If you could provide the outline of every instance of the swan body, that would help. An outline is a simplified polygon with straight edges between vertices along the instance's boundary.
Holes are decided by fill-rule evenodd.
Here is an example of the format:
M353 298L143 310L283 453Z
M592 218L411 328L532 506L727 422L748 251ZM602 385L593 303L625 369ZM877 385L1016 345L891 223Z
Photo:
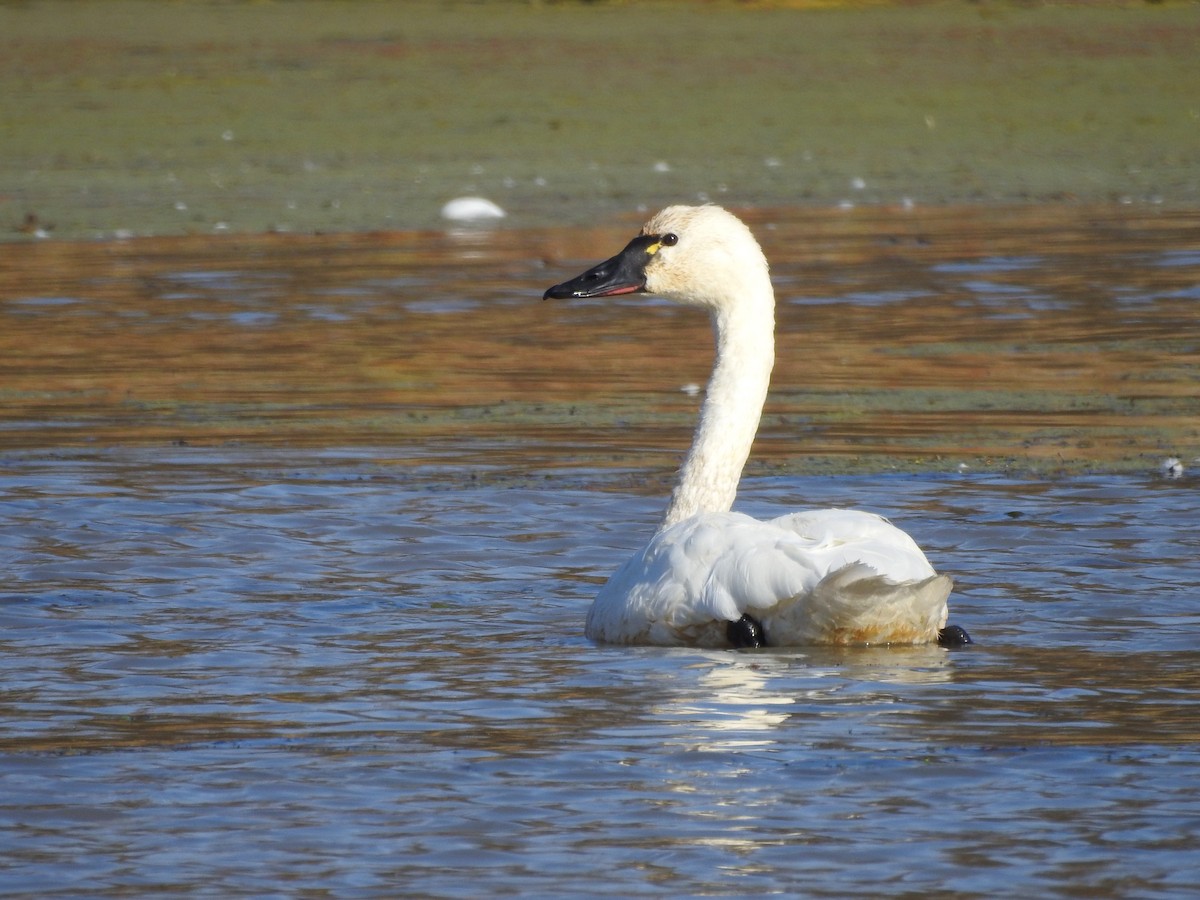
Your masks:
M951 579L936 574L912 539L880 516L864 512L833 509L798 512L765 522L737 512L700 513L658 532L643 550L629 559L602 588L588 613L586 633L593 640L609 643L729 647L728 624L749 615L759 623L769 645L923 643L935 640L946 619Z
M865 512L832 509L798 512L763 522L730 509L758 426L774 360L774 295L765 258L748 227L732 214L716 206L674 206L657 213L620 254L545 292L547 298L596 297L646 291L710 312L717 352L696 431L658 531L600 590L587 616L586 634L604 643L702 646L927 643L939 640L946 623L951 578L937 574L913 539L881 517Z

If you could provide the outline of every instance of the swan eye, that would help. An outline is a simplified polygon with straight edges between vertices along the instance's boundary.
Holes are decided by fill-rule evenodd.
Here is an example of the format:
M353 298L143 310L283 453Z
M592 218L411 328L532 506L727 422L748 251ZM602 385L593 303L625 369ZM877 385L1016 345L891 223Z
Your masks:
M673 246L677 244L679 239L677 235L673 233L667 233L661 237L660 241L663 246Z

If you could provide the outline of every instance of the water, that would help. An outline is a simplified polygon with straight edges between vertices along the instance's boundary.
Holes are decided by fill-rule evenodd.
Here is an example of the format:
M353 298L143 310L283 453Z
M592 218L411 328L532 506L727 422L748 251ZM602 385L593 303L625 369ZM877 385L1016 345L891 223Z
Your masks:
M703 376L705 325L653 302L543 306L536 290L607 250L610 235L526 236L329 239L283 254L266 245L56 247L80 265L6 265L0 307L6 338L0 540L0 887L13 896L333 896L598 895L1188 896L1200 842L1200 648L1200 494L1194 472L1194 314L1176 296L1197 282L1193 243L1165 239L1155 251L1123 238L1123 258L1093 232L1063 256L993 225L979 252L932 252L825 225L802 269L771 241L793 227L783 216L764 229L781 289L781 328L808 362L784 362L740 505L758 516L797 506L852 505L881 511L913 533L940 569L956 576L951 615L978 639L970 649L797 649L747 653L594 647L582 637L582 619L597 585L651 530L696 402L677 386ZM1026 364L1027 390L992 394L960 378L968 365L1018 384L1010 350L1059 374L1060 391L1039 401L1042 371ZM1159 475L1160 436L1186 459L1183 478ZM1116 356L1129 365L1090 393L1077 386ZM1157 412L1180 419L1147 437L1140 426ZM653 361L640 359L646 340L675 337ZM816 465L802 459L795 435L821 449ZM947 284L1020 284L1020 292ZM1103 396L1132 376L1137 390Z

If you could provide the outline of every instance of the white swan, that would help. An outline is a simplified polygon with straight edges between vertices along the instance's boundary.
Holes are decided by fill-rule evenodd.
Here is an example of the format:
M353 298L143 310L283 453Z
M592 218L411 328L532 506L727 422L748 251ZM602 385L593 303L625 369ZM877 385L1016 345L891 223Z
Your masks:
M710 311L716 342L716 358L695 434L658 532L602 587L587 616L586 635L599 642L713 647L899 643L967 643L971 639L958 627L945 628L951 578L936 573L912 538L882 518L870 513L832 509L795 513L764 522L730 510L758 426L774 360L774 296L765 257L747 226L723 208L672 206L654 216L620 254L545 292L545 299L598 297L645 291Z

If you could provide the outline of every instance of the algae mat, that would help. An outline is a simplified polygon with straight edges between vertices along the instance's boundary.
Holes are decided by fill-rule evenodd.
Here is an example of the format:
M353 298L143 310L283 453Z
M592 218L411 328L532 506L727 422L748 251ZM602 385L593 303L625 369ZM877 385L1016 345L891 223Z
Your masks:
M700 4L588 4L300 2L255 3L35 2L0 5L0 227L7 239L269 231L351 231L437 227L442 203L459 194L484 194L508 210L507 225L577 224L674 201L715 200L731 206L1082 201L1194 206L1200 199L1200 6L1193 3L1065 6L951 3L811 9Z
M274 448L311 460L329 452L362 454L437 473L452 467L461 477L532 481L567 470L589 486L601 470L627 469L635 488L662 494L689 440L712 352L710 327L703 313L644 297L565 303L542 302L541 291L628 239L628 228L313 235L187 236L104 242L43 241L20 246L0 275L0 454L109 453L113 447ZM1195 326L1200 287L1200 212L1120 208L957 206L911 210L747 210L771 261L778 299L778 353L772 389L749 470L754 475L872 470L1074 472L1092 469L1154 472L1166 456L1181 456L1189 472L1200 466L1200 337Z

